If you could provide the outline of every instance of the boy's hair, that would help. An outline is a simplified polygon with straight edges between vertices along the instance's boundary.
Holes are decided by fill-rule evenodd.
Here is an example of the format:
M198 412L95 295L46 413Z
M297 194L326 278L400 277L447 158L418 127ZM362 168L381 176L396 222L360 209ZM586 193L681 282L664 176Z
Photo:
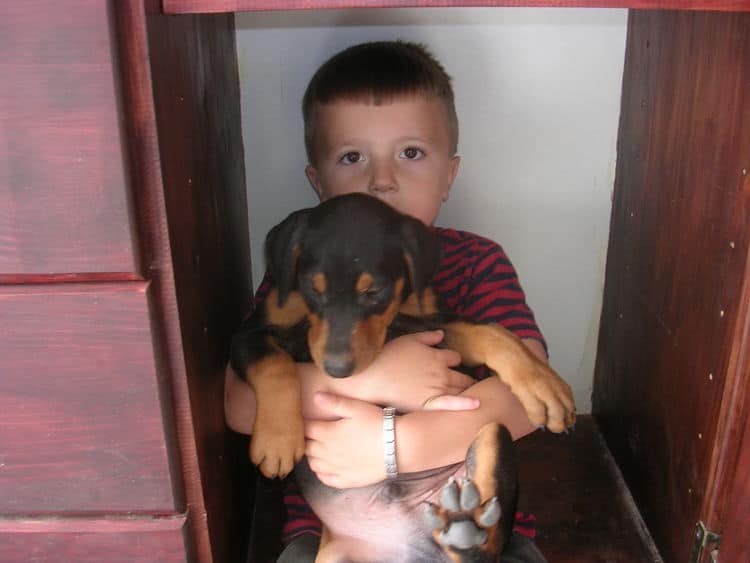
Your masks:
M317 110L319 106L342 99L356 101L362 100L379 105L399 96L421 94L438 98L444 104L452 155L456 153L458 141L458 121L455 108L451 78L440 63L423 45L404 41L380 41L360 44L348 48L333 56L318 69L312 78L304 94L302 105L305 144L309 162L315 164L315 147L317 128Z

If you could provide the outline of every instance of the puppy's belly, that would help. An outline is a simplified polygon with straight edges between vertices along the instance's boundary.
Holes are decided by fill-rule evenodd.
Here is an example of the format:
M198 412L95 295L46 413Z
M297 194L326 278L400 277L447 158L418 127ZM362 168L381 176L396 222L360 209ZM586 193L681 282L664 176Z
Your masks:
M424 561L437 562L448 561L443 553L432 540L430 532L424 525L422 503L425 499L434 503L449 477L464 475L463 463L425 472L399 475L397 479L384 481L375 485L352 489L341 490L328 487L321 483L304 460L296 468L296 476L304 497L324 524L333 541L338 542L346 553L342 560L360 562L413 562Z

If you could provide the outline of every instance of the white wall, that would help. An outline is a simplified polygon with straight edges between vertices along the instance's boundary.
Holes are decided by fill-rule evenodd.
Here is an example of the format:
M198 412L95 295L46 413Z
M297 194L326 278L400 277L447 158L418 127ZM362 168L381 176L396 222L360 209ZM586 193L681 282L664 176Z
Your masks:
M589 412L609 227L626 26L626 10L577 9L440 8L414 9L255 13L240 14L236 19L254 281L257 285L263 273L262 244L266 232L292 210L317 203L303 173L305 162L300 104L303 91L314 70L333 53L361 41L398 38L426 43L453 77L460 125L459 153L463 163L450 197L436 224L474 231L501 243L517 268L529 302L549 345L551 364L572 384L580 412Z

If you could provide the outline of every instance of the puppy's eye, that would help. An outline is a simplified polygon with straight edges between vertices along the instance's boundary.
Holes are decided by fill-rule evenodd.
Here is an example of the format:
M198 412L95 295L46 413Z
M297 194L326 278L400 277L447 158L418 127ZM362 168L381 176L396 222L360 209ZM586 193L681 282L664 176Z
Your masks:
M363 296L366 300L371 301L377 301L385 297L388 290L388 286L384 286L380 287L372 287L363 292Z

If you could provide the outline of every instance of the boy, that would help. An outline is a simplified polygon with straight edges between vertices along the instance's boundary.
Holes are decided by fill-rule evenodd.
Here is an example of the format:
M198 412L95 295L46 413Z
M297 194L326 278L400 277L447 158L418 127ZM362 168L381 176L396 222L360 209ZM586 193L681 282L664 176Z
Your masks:
M313 77L302 101L308 163L305 173L321 200L352 192L366 192L431 226L448 196L461 159L457 155L458 127L450 79L440 64L420 45L398 42L380 42L353 46L328 60ZM461 461L471 440L482 425L493 420L505 424L516 439L534 430L518 400L495 376L476 382L452 369L460 360L454 352L434 349L443 334L433 332L403 337L387 344L378 360L364 372L345 380L332 380L307 363L299 366L306 413L306 453L310 466L325 484L344 489L377 483L386 477L382 451L382 411L378 405L391 405L408 414L398 417L396 455L400 472L406 473L438 468ZM444 258L433 285L453 310L482 322L497 322L516 333L536 356L546 362L544 343L511 265L499 246L481 237L449 229L434 228L443 245ZM253 398L249 387L228 369L226 385L226 416L229 427L249 434ZM307 535L300 535L288 546L279 561L313 561L318 544ZM545 561L534 545L515 534L503 556L503 561ZM269 290L270 281L266 279L258 291L261 300ZM466 396L481 400L478 405Z

